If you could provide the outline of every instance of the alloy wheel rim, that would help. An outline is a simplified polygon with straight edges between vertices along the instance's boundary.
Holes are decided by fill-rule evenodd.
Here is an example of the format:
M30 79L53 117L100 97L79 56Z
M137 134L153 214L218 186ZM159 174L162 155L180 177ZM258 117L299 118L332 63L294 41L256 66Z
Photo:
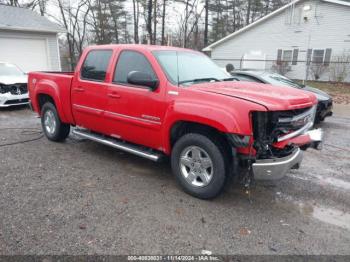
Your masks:
M208 185L212 179L214 170L213 169L213 163L209 155L205 150L200 147L196 146L189 146L183 150L180 156L180 165L181 173L188 183L196 187L203 187Z
M45 112L44 119L44 123L46 131L51 135L55 132L56 126L56 120L54 114L51 110L49 110Z

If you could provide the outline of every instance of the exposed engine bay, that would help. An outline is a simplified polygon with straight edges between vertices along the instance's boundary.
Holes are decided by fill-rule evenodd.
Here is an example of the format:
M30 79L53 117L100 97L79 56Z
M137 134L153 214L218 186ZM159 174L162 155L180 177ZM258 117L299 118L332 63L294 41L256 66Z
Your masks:
M316 106L294 110L282 111L258 112L253 112L252 116L253 124L253 132L254 142L253 147L256 151L256 159L268 159L278 157L284 157L291 154L295 148L294 144L289 144L282 149L273 146L274 143L280 142L295 137L304 133L313 126L316 110Z

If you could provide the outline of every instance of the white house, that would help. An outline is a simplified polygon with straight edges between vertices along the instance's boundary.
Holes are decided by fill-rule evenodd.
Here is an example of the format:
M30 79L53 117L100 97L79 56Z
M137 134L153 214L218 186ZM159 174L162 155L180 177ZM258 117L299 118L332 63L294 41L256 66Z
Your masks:
M57 34L65 31L60 27L46 18L28 9L3 5L0 4L0 61L5 62L13 63L19 66L25 72L40 70L61 70L59 50Z
M296 0L243 28L208 46L202 50L210 53L213 60L222 67L229 63L233 64L235 68L250 69L259 69L263 68L267 70L281 66L281 61L284 61L286 75L294 79L312 79L318 69L321 80L331 80L333 72L339 67L347 65L350 70L350 64L338 63L332 63L345 55L350 56L350 1L332 0ZM345 80L350 82L350 72ZM251 57L259 57L262 59L248 59Z

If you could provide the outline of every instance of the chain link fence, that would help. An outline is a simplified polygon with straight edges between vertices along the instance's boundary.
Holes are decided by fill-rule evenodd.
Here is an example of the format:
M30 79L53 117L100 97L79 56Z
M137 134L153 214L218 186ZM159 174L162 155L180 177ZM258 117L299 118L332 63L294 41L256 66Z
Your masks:
M305 80L327 81L341 83L350 82L350 58L333 60L326 62L320 62L300 60L293 61L273 60L249 59L218 59L213 59L220 67L225 68L227 64L232 64L236 70L261 70L278 73L292 79Z

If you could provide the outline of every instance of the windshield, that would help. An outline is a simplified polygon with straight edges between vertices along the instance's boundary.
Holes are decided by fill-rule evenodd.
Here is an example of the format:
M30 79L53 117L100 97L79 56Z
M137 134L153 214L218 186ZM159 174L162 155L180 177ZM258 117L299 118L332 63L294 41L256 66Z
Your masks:
M179 85L179 84L188 85L195 84L201 82L218 81L227 80L230 76L205 55L200 53L195 52L181 51L155 51L153 53L165 72L169 80L174 84Z
M0 63L0 76L17 76L25 74L16 66L12 64L6 63Z
M265 80L265 81L273 85L285 86L297 88L303 88L303 86L283 76L276 74L268 74L261 77Z

